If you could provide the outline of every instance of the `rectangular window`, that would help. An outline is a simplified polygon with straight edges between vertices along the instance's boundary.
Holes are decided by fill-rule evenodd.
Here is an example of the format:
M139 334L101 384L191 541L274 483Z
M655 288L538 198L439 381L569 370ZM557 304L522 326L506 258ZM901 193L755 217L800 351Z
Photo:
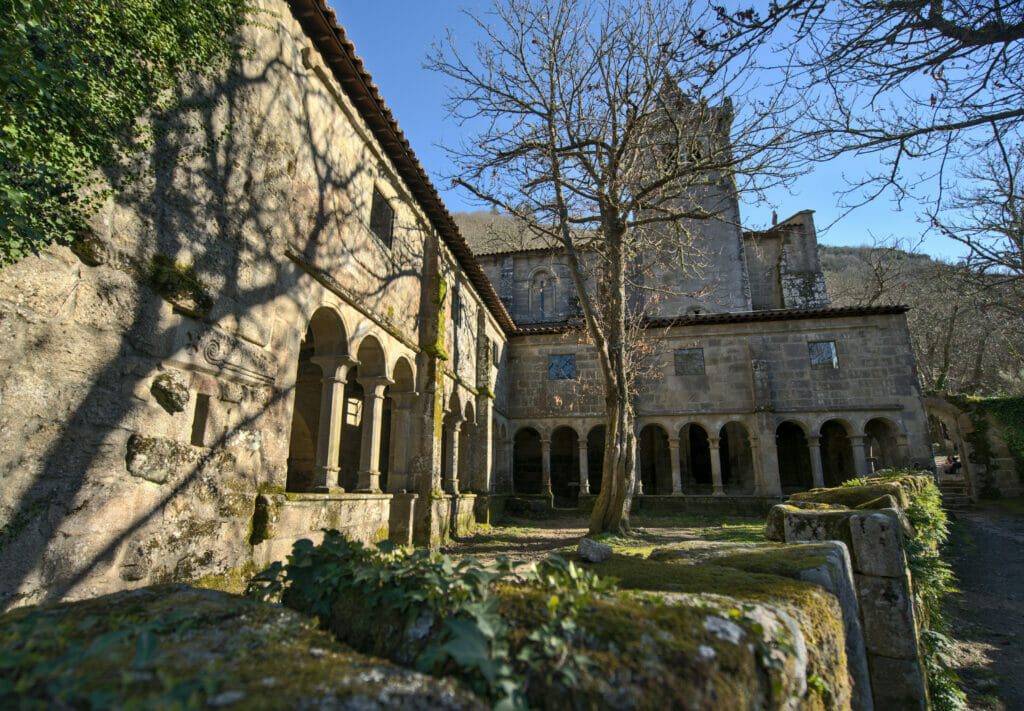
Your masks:
M812 368L831 369L838 369L838 360L837 356L836 345L834 341L808 342L810 363Z
M576 363L574 354L566 354L562 355L549 355L549 380L572 379L576 378Z
M703 375L705 371L704 353L702 348L694 348L690 349L681 349L674 352L675 375L692 375L696 374Z
M392 244L394 215L394 211L388 202L378 189L374 188L373 194L370 224L370 229L386 246L390 248Z
M194 446L200 447L205 446L207 423L209 416L210 396L207 394L197 394L194 412L190 442Z

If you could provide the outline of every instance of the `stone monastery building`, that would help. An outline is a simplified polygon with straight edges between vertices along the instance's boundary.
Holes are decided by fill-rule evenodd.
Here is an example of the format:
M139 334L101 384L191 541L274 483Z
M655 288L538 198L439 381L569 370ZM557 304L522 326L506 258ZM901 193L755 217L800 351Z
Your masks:
M157 138L150 175L107 204L94 221L94 232L70 249L58 246L0 271L0 608L127 587L249 570L285 556L294 541L333 526L363 539L436 544L507 505L586 507L600 488L603 434L595 358L571 327L571 285L557 253L543 249L505 250L486 241L466 243L331 11L322 0L272 0L272 13L244 31L254 51L225 80L196 88L202 108L181 114L181 123L195 129ZM800 212L765 232L745 234L730 223L709 223L702 245L708 266L699 289L669 271L654 275L679 293L651 308L647 334L657 340L657 378L646 379L637 401L641 486L634 504L642 508L764 511L785 492L836 483L853 475L931 458L928 430L902 307L831 309L821 273L811 212Z

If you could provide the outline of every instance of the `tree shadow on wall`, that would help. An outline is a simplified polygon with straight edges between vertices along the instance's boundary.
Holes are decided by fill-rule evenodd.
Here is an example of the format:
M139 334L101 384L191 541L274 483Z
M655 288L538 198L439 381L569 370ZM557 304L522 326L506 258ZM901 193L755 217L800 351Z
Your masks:
M106 566L161 554L173 564L146 564L144 574L121 575L126 581L195 578L201 573L222 571L231 561L187 549L179 540L193 535L212 546L221 535L238 530L217 527L230 517L223 509L232 494L242 492L241 518L251 516L252 499L260 485L284 484L284 472L267 461L265 450L286 451L293 379L306 320L318 304L308 302L316 291L301 264L314 265L367 303L380 303L396 280L423 277L425 239L382 255L366 240L368 164L330 139L345 135L345 118L323 83L304 67L284 23L260 32L259 58L240 58L224 82L192 87L181 98L188 109L154 120L158 130L138 180L96 220L98 234L88 242L88 266L68 266L80 275L69 292L74 305L47 322L1 304L2 316L27 334L5 368L4 384L39 379L61 384L45 390L35 408L50 415L22 416L10 395L0 402L8 437L2 457L9 500L0 534L0 606L61 598ZM153 493L154 484L129 476L125 463L127 442L133 433L167 435L187 442L191 408L170 416L147 395L157 368L183 359L202 364L202 353L190 353L188 336L213 333L226 345L266 355L268 379L226 378L245 392L237 403L224 400L225 419L178 475ZM171 309L151 282L154 256L190 266L210 299L210 309L198 317ZM244 472L221 468L226 450L243 430L260 433L258 465ZM220 353L220 360L193 371L192 398L203 384L223 384L232 353ZM350 244L371 245L354 255ZM230 541L242 550L247 540Z

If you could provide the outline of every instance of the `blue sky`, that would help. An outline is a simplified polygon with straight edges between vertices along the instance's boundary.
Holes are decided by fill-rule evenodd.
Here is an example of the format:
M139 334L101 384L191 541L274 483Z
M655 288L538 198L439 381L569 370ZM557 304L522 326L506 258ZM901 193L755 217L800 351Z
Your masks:
M432 42L443 38L446 26L458 32L468 32L467 22L458 10L462 7L483 11L491 3L480 0L464 0L460 3L447 0L380 0L361 3L329 0L386 101L450 211L481 209L463 191L450 189L442 176L450 171L446 156L437 144L456 141L460 130L444 110L445 91L444 78L422 67ZM917 221L913 204L900 210L888 200L877 200L843 217L835 191L844 186L844 175L854 177L871 165L848 158L840 164L824 164L798 179L789 192L779 189L770 195L773 205L742 205L741 210L748 227L767 226L774 208L781 220L802 209L813 209L821 243L831 245L852 245L871 244L871 234L880 239L897 236L916 242L925 228ZM961 251L950 241L937 236L926 239L919 249L938 258L955 259Z

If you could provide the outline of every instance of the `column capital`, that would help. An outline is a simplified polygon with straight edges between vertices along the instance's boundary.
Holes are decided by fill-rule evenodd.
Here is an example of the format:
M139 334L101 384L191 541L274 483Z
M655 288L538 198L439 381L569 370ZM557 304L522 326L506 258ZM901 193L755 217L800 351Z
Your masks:
M374 396L382 396L383 390L386 387L394 384L394 381L384 376L369 376L365 377L360 377L355 380L365 389L372 389Z
M709 448L717 449L720 444L720 437L714 436L708 436Z
M669 446L674 448L678 448L680 444L680 438L676 437L671 437L671 435L668 439Z
M581 449L586 449L588 445L588 442L586 438L579 438L577 444L578 448Z
M359 362L346 355L314 355L310 360L321 368L323 375L322 382L343 382L346 377L348 369L359 365Z
M820 447L820 439L821 439L819 435L808 435L807 437L808 447Z

